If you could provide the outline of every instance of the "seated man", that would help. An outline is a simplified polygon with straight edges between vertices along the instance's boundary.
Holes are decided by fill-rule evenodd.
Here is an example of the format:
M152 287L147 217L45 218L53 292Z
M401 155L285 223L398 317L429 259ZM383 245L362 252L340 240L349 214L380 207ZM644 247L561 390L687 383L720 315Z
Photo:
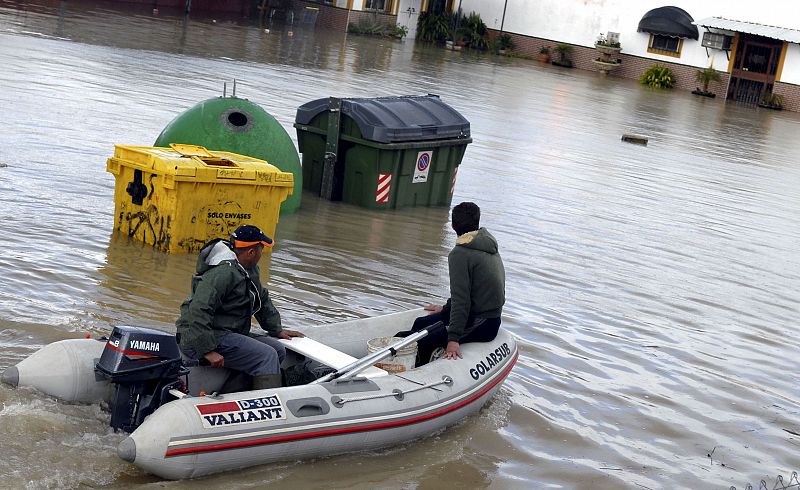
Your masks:
M253 377L253 389L281 387L280 365L285 356L285 347L277 340L304 336L298 332L282 329L280 315L270 300L268 292L260 283L258 263L265 247L271 249L274 242L255 226L244 225L237 228L229 242L222 239L215 239L204 246L199 253L196 273L192 279L192 292L181 306L181 314L176 323L178 342L183 353L193 359L205 358L212 367L224 367L243 372ZM252 315L269 336L250 333Z
M441 321L448 329L435 329L418 342L419 365L427 363L444 349L443 357L447 359L461 358L460 344L471 342L486 342L494 339L500 326L502 309L505 301L505 275L503 263L498 250L497 240L484 228L480 228L480 209L475 203L463 202L452 209L452 227L457 235L456 244L448 256L450 291L451 297L444 306L429 306L425 308L433 313L417 319L410 332L399 332L397 336L405 336Z

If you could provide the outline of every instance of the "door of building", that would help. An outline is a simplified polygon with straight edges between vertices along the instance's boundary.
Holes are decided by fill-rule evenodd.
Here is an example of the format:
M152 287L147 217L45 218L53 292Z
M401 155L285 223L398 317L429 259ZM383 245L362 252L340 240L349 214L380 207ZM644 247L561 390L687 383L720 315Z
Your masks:
M775 81L783 43L779 40L741 33L734 56L734 63L727 95L727 98L749 105L756 105L767 94L771 93Z

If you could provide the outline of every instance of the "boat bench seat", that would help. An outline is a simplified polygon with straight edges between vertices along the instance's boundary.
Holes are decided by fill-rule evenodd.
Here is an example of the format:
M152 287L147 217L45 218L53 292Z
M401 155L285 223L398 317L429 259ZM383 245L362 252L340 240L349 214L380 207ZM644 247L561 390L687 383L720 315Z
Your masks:
M296 337L289 340L280 339L286 348L335 369L340 369L349 365L358 359L307 337ZM372 366L362 371L359 375L369 378L384 376L389 375L388 371Z

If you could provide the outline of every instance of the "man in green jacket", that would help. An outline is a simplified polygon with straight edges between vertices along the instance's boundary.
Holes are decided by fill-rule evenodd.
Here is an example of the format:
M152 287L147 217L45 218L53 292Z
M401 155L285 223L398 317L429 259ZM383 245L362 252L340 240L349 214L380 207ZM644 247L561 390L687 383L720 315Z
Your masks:
M416 320L410 332L400 332L401 337L441 321L448 329L435 329L417 343L420 364L428 363L432 356L444 350L443 357L447 359L461 358L460 345L469 342L486 342L494 339L500 326L502 309L505 301L505 271L496 240L486 229L480 227L480 208L472 202L463 202L452 208L452 227L457 235L456 244L448 256L450 288L450 298L444 306L429 305L425 308L433 313Z
M198 257L196 274L192 277L192 292L181 306L181 314L176 323L179 345L184 354L193 359L203 358L213 367L224 367L243 372L253 377L254 389L280 386L280 365L285 356L285 347L277 340L304 336L298 332L282 329L280 314L271 302L267 290L261 285L258 264L265 248L271 249L275 242L253 225L244 225L237 228L229 241L218 239L211 241L202 248ZM251 319L253 315L268 335L251 334Z

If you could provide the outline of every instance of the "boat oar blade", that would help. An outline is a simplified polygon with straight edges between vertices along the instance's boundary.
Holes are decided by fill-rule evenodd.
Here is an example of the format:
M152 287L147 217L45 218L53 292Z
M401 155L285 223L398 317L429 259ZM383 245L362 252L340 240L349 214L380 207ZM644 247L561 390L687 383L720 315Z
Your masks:
M440 321L436 323L410 335L395 343L355 361L349 365L315 380L312 384L316 384L338 379L349 379L378 362L386 358L396 355L398 350L423 338L439 328L444 328L444 323Z

